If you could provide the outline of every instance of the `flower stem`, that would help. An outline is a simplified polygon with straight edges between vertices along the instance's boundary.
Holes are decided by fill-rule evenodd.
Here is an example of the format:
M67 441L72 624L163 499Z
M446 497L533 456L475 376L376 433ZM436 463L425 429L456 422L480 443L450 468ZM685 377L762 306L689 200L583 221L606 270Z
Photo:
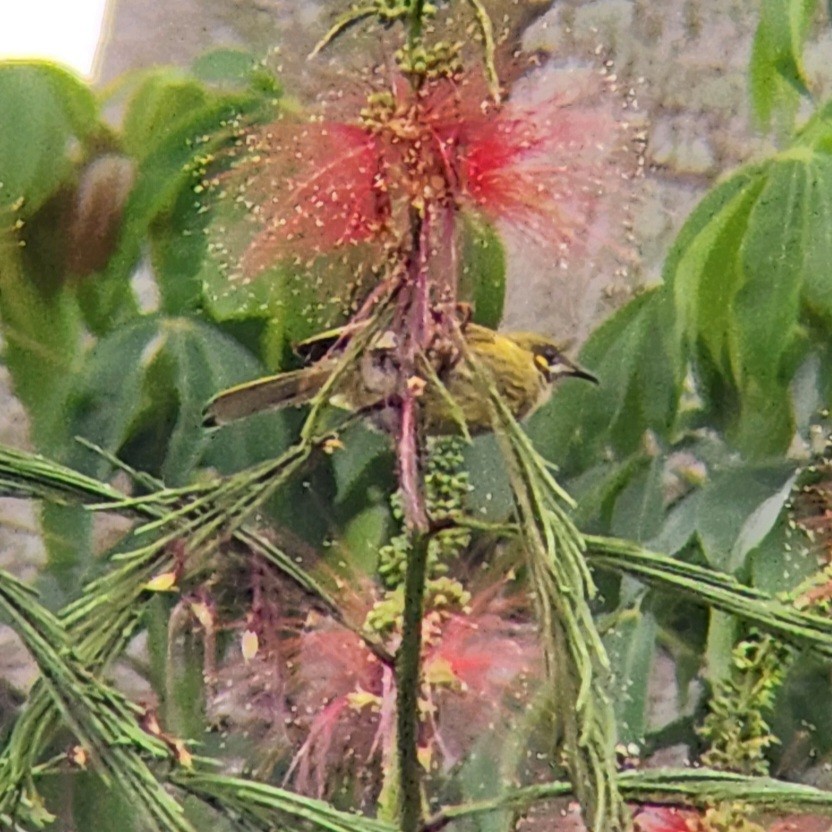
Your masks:
M420 827L422 815L421 772L418 756L420 667L421 663L422 627L426 571L430 538L430 534L413 530L405 577L402 640L397 654L396 671L397 695L397 748L399 783L399 819L401 832L416 832Z
M418 44L422 36L424 10L425 0L413 0L410 17L408 36L409 45L411 48Z

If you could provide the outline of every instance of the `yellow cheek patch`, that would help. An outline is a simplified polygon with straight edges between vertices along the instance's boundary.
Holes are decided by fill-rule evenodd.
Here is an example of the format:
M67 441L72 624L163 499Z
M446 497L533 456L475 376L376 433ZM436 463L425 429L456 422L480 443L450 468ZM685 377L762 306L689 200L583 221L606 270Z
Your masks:
M534 361L537 367L543 372L547 372L550 370L549 363L545 357L541 355L535 355Z

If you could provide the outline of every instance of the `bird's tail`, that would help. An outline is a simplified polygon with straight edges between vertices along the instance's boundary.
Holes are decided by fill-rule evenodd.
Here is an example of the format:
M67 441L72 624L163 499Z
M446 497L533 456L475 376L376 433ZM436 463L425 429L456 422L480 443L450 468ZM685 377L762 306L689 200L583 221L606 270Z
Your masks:
M203 423L206 427L220 426L259 412L266 410L298 406L310 401L325 383L331 372L331 368L316 368L312 367L279 374L250 381L221 392L212 399L205 408Z

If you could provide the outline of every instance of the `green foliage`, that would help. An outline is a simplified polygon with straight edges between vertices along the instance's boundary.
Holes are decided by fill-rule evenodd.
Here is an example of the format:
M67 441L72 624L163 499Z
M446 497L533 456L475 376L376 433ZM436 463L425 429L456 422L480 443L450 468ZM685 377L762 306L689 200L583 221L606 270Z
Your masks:
M593 464L602 460L610 448L617 455L626 456L640 450L646 430L662 438L672 438L681 389L684 367L680 350L672 335L673 312L667 292L660 288L645 293L627 305L596 330L581 351L581 362L599 377L600 383L597 388L587 385L566 385L556 393L550 405L544 408L531 420L529 432L535 442L569 475L585 471Z
M482 219L472 216L465 216L462 227L463 237L461 248L461 255L464 266L460 282L460 298L469 301L473 307L473 320L480 325L492 328L497 328L502 317L505 294L506 272L506 261L504 249L498 234Z
M746 639L734 648L732 673L712 694L709 705L710 710L700 730L700 734L709 744L703 758L704 763L715 768L739 773L764 775L770 773L765 754L767 749L779 741L771 732L768 721L775 697L784 680L791 656L786 648L770 636Z
M614 627L605 637L605 645L610 660L613 682L618 693L614 698L614 706L619 744L641 743L649 731L649 693L645 680L649 679L656 653L658 626L655 616L638 608L623 611L615 622Z
M296 413L261 414L211 435L201 427L203 404L219 390L295 361L290 345L346 320L386 268L369 245L281 262L250 276L234 272L258 216L229 186L247 171L246 138L251 127L299 109L261 62L243 52L223 49L199 59L190 70L153 69L122 85L124 119L117 130L103 123L97 98L75 77L46 63L0 62L0 303L5 365L28 415L37 455L0 450L0 494L43 500L42 530L49 552L40 600L8 576L0 575L0 604L43 673L0 751L0 824L47 822L57 787L68 790L78 824L107 812L139 829L131 801L160 829L187 829L208 817L247 831L300 822L340 832L386 832L393 827L259 781L214 774L214 760L192 760L177 735L203 737L214 654L231 657L238 629L260 637L260 651L233 670L248 684L271 659L292 615L310 613L297 638L314 631L317 615L356 639L390 683L393 665L388 640L402 640L396 679L413 682L398 701L398 760L418 781L417 740L424 726L441 722L441 699L462 687L449 660L442 682L418 680L423 625L467 615L474 591L457 576L460 561L500 583L527 579L538 615L549 681L509 741L490 735L477 747L500 758L486 789L481 760L467 760L443 775L443 794L477 796L478 803L441 809L428 826L489 813L481 828L507 829L520 809L576 788L592 822L607 829L626 822L620 798L708 805L720 799L767 807L829 806L829 796L807 787L705 771L615 773L614 742L662 746L678 729L690 740L702 711L708 764L764 775L774 755L789 774L789 744L799 744L806 721L828 728L822 704L832 647L829 619L789 598L818 565L790 518L800 443L832 395L832 104L824 104L792 135L798 104L810 97L802 53L817 6L815 0L764 1L751 59L751 96L758 119L778 131L784 150L723 178L689 216L665 262L664 284L639 294L590 334L579 359L601 379L598 387L566 381L522 434L485 377L477 376L501 430L470 442L431 440L418 471L433 529L424 536L405 528L389 442L357 424L340 423L318 398L302 427ZM474 321L495 328L503 315L507 266L500 232L478 216L465 215L458 229L459 299L472 304ZM406 46L394 57L403 71L422 78L457 67L459 51L445 43L425 44L422 15L431 4L360 5L335 22L320 48L349 26L377 16L407 26ZM148 729L148 718L100 678L141 630L149 633L152 668L136 665L163 702L164 729ZM675 723L657 730L651 721L649 678L662 649L675 658L680 702L697 676L714 685ZM508 790L505 781L538 778L528 760L540 743L543 705L552 705L572 782ZM91 511L119 511L135 523L104 561L93 546ZM381 789L386 812L407 801L407 827L416 828L422 793L404 788L386 759ZM349 609L340 590L357 575L376 577L385 594L369 611ZM65 729L91 754L91 774L69 769ZM493 32L479 1L469 7L492 70ZM794 648L813 652L817 664L786 671ZM575 510L544 459L556 462L577 503ZM102 482L116 472L131 482L128 495ZM523 604L512 597L510 618L529 624ZM363 349L357 335L335 376ZM221 741L209 737L203 749L225 760ZM811 747L828 761L832 748L820 738ZM291 674L297 655L278 657Z
M97 104L92 93L77 77L51 64L43 62L5 62L0 65L0 108L4 114L0 132L0 208L11 208L25 218L31 217L72 175L70 148L72 140L78 140L83 147L100 129Z
M797 135L792 147L765 163L740 171L716 188L691 215L668 258L665 269L666 284L673 295L681 347L691 354L708 418L724 429L735 446L750 458L760 458L785 452L796 428L790 384L800 359L815 346L806 341L807 326L829 319L828 299L831 287L828 267L828 199L830 180L829 125L821 112Z
M750 91L753 106L758 119L765 127L775 121L781 132L788 129L793 123L800 97L808 95L808 81L803 62L802 53L810 23L818 5L817 0L762 0L760 18L753 45L750 66Z

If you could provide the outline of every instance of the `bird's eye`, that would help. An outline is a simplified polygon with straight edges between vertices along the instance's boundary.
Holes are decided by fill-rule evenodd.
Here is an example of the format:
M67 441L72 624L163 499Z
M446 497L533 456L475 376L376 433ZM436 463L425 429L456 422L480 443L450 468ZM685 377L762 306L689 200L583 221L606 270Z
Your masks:
M534 358L535 363L539 370L543 372L548 372L550 368L549 360L545 356L541 354L537 354Z

